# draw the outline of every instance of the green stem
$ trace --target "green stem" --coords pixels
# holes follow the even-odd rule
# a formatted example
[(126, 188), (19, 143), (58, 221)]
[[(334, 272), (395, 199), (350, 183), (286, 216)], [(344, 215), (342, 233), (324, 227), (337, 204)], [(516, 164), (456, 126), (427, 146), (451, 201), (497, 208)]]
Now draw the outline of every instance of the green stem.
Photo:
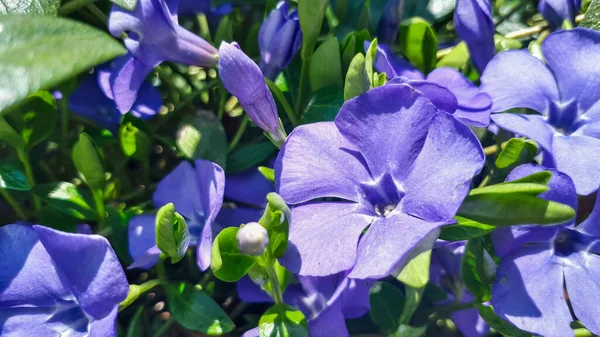
[(60, 7), (59, 11), (59, 15), (64, 16), (65, 16), (79, 9), (87, 6), (88, 5), (93, 3), (93, 0), (75, 0), (68, 2)]
[(452, 312), (464, 310), (472, 308), (481, 303), (475, 300), (475, 301), (468, 302), (464, 303), (458, 303), (450, 304), (445, 306), (441, 306), (434, 309), (438, 313), (452, 313)]
[(160, 337), (164, 335), (169, 329), (174, 322), (175, 322), (173, 316), (171, 316), (156, 332), (153, 336), (154, 337)]
[(225, 104), (227, 99), (227, 92), (221, 84), (220, 91), (219, 104), (218, 108), (218, 112), (217, 117), (219, 121), (221, 121), (224, 115), (225, 108)]
[(493, 144), (495, 145), (488, 146), (483, 149), (484, 153), (486, 156), (493, 155), (497, 153), (501, 150), (505, 148), (508, 142), (509, 141), (505, 141), (498, 145), (499, 144)]
[(298, 118), (301, 117), (302, 111), (301, 112), (303, 100), (304, 86), (306, 75), (308, 71), (308, 65), (310, 60), (308, 59), (303, 59), (302, 62), (301, 70), (300, 79), (298, 90), (298, 94), (295, 107), (296, 115)]
[(27, 218), (25, 214), (22, 209), (18, 203), (9, 193), (6, 189), (0, 189), (0, 192), (5, 199), (13, 209), (18, 216), (23, 220), (26, 220)]
[(156, 265), (157, 273), (159, 277), (160, 280), (167, 281), (167, 276), (166, 271), (165, 264), (167, 257), (164, 253), (161, 253), (160, 256), (158, 264)]
[(139, 285), (130, 285), (128, 295), (124, 301), (119, 304), (119, 312), (125, 309), (139, 298), (143, 294), (157, 286), (161, 285), (165, 283), (163, 280), (158, 279), (154, 279), (146, 282)]
[(294, 126), (298, 126), (298, 117), (294, 113), (291, 106), (283, 93), (279, 89), (276, 84), (269, 80), (269, 79), (264, 78), (269, 88), (275, 96), (275, 98), (279, 101), (285, 112), (288, 117)]
[(107, 25), (108, 23), (108, 16), (101, 10), (95, 5), (92, 2), (85, 7), (89, 10), (102, 22)]
[(275, 302), (275, 304), (280, 304), (284, 303), (283, 300), (281, 289), (277, 275), (276, 271), (273, 265), (269, 265), (271, 266), (266, 267), (267, 276), (268, 276), (271, 286), (271, 293), (272, 297)]
[(104, 202), (103, 191), (99, 189), (92, 189), (92, 193), (95, 204), (96, 209), (98, 218), (98, 221), (102, 229), (105, 221), (105, 207)]
[(248, 125), (250, 120), (248, 116), (244, 115), (243, 119), (240, 126), (230, 144), (229, 145), (228, 149), (228, 153), (232, 151), (238, 143), (243, 135)]
[[(30, 162), (29, 155), (27, 151), (22, 149), (18, 149), (17, 152), (18, 156), (24, 167), (26, 177), (31, 188), (33, 189), (36, 184), (34, 175), (32, 167)], [(41, 202), (37, 195), (33, 194), (32, 193), (34, 205), (37, 214), (41, 209)]]

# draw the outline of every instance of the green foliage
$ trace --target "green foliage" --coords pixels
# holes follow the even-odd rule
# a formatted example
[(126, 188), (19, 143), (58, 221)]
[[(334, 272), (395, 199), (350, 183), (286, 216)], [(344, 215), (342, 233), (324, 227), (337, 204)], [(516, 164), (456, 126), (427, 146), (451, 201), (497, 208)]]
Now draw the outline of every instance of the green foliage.
[(461, 277), (465, 285), (473, 295), (475, 295), (480, 302), (485, 302), (491, 299), (491, 288), (494, 280), (496, 267), (489, 252), (484, 248), (484, 238), (471, 239), (467, 242), (461, 262)]
[(313, 54), (318, 38), (319, 37), (326, 10), (329, 4), (329, 0), (306, 0), (298, 2), (298, 14), (303, 37), (302, 38), (302, 45), (301, 56), (303, 60), (309, 60)]
[(145, 129), (148, 129), (141, 125), (141, 120), (133, 117), (128, 118), (129, 114), (128, 113), (119, 128), (119, 141), (122, 151), (126, 156), (135, 158), (146, 163), (150, 155), (152, 140), (150, 136)]
[(31, 189), (31, 188), (24, 173), (20, 169), (13, 165), (9, 164), (0, 163), (0, 189), (4, 189), (22, 191), (26, 191)]
[(4, 140), (18, 150), (29, 150), (43, 141), (50, 136), (54, 129), (56, 122), (56, 112), (55, 101), (50, 93), (43, 91), (39, 91), (29, 96), (19, 105), (18, 109), (14, 109), (0, 118), (0, 139)]
[(400, 289), (389, 283), (385, 282), (376, 282), (371, 288), (369, 293), (370, 309), (369, 315), (375, 324), (385, 331), (391, 332), (397, 330), (400, 325), (400, 318), (404, 309), (404, 303), (405, 299), (404, 294)]
[(85, 133), (79, 134), (79, 139), (73, 148), (72, 157), (73, 162), (77, 170), (81, 175), (84, 180), (93, 190), (102, 190), (105, 182), (105, 174), (103, 162), (99, 152), (91, 137)]
[(272, 192), (267, 195), (268, 204), (262, 217), (258, 222), (264, 227), (266, 228), (269, 234), (269, 241), (268, 250), (273, 258), (278, 258), (284, 255), (287, 248), (289, 232), (289, 225), (291, 222), (291, 211), (285, 202), (277, 193)]
[(537, 155), (538, 149), (537, 144), (532, 140), (517, 138), (511, 138), (506, 144), (496, 159), (495, 164), (499, 169), (514, 168), (520, 164), (530, 162)]
[(342, 81), (342, 73), (340, 49), (338, 40), (334, 37), (330, 37), (321, 44), (316, 50), (311, 59), (309, 71), (309, 77), (312, 90), (316, 92), (323, 88), (328, 87), (340, 88), (343, 86)]
[(578, 25), (581, 27), (598, 30), (600, 30), (600, 0), (591, 0), (584, 17), (583, 21)]
[(495, 314), (491, 306), (482, 305), (478, 305), (477, 307), (480, 315), (486, 322), (489, 326), (499, 333), (505, 336), (510, 337), (531, 337), (532, 335), (519, 329), (511, 323), (506, 321)]
[(260, 336), (271, 337), (308, 337), (308, 332), (306, 319), (302, 312), (288, 305), (281, 303), (283, 304), (277, 304), (268, 309), (261, 317), (258, 324)]
[(255, 258), (251, 256), (241, 253), (238, 248), (236, 236), (239, 228), (235, 227), (228, 227), (219, 233), (215, 239), (212, 248), (211, 269), (216, 277), (227, 282), (235, 282), (242, 278), (256, 263)]
[(175, 212), (175, 208), (173, 203), (169, 203), (160, 208), (156, 216), (155, 224), (156, 226), (156, 243), (161, 252), (170, 258), (174, 264), (175, 263), (181, 260), (185, 255), (190, 242), (189, 229), (185, 220), (179, 213)]
[(346, 101), (362, 94), (369, 90), (371, 86), (371, 82), (370, 77), (366, 69), (366, 65), (365, 58), (363, 54), (356, 54), (351, 63), (350, 64), (348, 71), (346, 75), (346, 79), (344, 89), (344, 100)]
[(276, 149), (274, 145), (269, 141), (254, 143), (242, 147), (231, 153), (227, 159), (227, 163), (226, 172), (229, 174), (241, 172), (260, 163), (269, 157)]
[(484, 236), (491, 232), (495, 227), (490, 225), (478, 222), (473, 220), (458, 216), (453, 218), (458, 222), (455, 224), (443, 227), (439, 237), (441, 240), (452, 241), (459, 241), (473, 239), (479, 237)]
[(7, 0), (0, 0), (0, 15), (12, 14), (27, 15), (49, 15), (53, 16), (57, 14), (60, 4), (60, 0), (35, 0), (24, 2), (18, 2)]
[(60, 182), (56, 183), (49, 183), (36, 185), (33, 189), (33, 192), (55, 210), (66, 214), (80, 220), (93, 220), (97, 218), (93, 208), (90, 205), (90, 196), (86, 195), (85, 191), (70, 183), (66, 182)]
[(419, 69), (426, 74), (435, 68), (436, 63), (437, 43), (437, 38), (433, 29), (428, 22), (420, 18), (411, 18), (400, 22), (399, 33), (400, 45), (405, 56), (409, 60)]
[(356, 54), (364, 52), (364, 41), (371, 41), (371, 36), (367, 30), (362, 30), (349, 33), (343, 40), (341, 44), (342, 46), (342, 59), (343, 73), (347, 72), (351, 62)]
[(213, 117), (209, 117), (202, 114), (201, 116), (185, 118), (179, 127), (177, 134), (176, 143), (178, 148), (187, 159), (203, 159), (212, 161), (224, 168), (227, 163), (227, 139), (223, 127), (220, 122)]
[(314, 93), (310, 100), (302, 117), (302, 123), (305, 124), (314, 123), (324, 121), (333, 121), (344, 102), (344, 91), (338, 88), (326, 87), (320, 89)]

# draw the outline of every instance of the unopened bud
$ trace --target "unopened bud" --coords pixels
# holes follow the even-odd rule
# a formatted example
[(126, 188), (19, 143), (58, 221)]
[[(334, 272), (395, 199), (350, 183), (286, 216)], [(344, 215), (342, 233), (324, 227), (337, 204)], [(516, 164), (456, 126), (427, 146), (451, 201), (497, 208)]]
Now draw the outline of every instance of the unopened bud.
[(266, 247), (269, 243), (269, 239), (267, 230), (260, 224), (255, 222), (252, 222), (242, 226), (237, 233), (236, 237), (238, 245), (238, 248), (242, 253), (254, 256), (258, 256), (262, 255)]

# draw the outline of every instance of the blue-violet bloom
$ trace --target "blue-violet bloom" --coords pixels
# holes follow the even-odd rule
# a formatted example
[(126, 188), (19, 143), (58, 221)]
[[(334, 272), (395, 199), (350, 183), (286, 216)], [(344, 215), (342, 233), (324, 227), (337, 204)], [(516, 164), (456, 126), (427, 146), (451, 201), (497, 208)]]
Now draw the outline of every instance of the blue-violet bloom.
[(131, 55), (113, 72), (110, 81), (114, 100), (121, 111), (126, 112), (130, 110), (134, 103), (139, 89), (147, 75), (160, 63), (167, 61), (205, 67), (214, 67), (217, 63), (217, 49), (198, 36), (179, 26), (177, 14), (178, 0), (139, 0), (134, 11), (129, 11), (114, 4), (109, 19), (109, 30), (113, 36), (120, 38), (124, 35), (124, 42)]
[[(567, 298), (577, 319), (595, 334), (600, 333), (600, 309), (596, 304), (600, 297), (600, 240), (600, 198), (598, 198), (592, 213), (587, 219), (578, 226), (574, 226), (574, 220), (555, 226), (543, 226), (529, 225), (498, 229), (491, 234), (496, 252), (501, 258), (492, 290), (491, 303), (496, 313), (523, 330), (546, 337), (559, 337), (573, 335), (570, 324), (574, 319), (571, 314)], [(541, 198), (558, 202), (577, 208), (577, 196), (573, 182), (566, 174), (551, 169), (552, 177), (549, 183), (550, 190), (541, 194)], [(532, 164), (516, 167), (508, 176), (507, 181), (518, 179), (546, 169)]]
[(600, 92), (600, 82), (590, 80), (600, 77), (600, 64), (594, 61), (600, 54), (600, 32), (582, 28), (576, 28), (572, 30), (551, 33), (543, 42), (542, 49), (546, 64), (525, 51), (506, 51), (501, 53), (491, 61), (481, 78), (482, 88), (492, 99), (492, 112), (502, 112), (515, 108), (529, 108), (540, 114), (499, 113), (491, 116), (492, 120), (503, 129), (525, 136), (537, 142), (546, 153), (544, 160), (545, 165), (554, 167), (570, 176), (574, 181), (578, 194), (587, 195), (597, 190), (600, 179)]
[(129, 285), (122, 268), (114, 252), (106, 239), (97, 235), (74, 234), (57, 231), (46, 227), (12, 224), (0, 227), (0, 253), (2, 257), (0, 264), (0, 335), (9, 337), (28, 336), (65, 336), (82, 337), (91, 336), (116, 337), (116, 319), (119, 303), (125, 299), (128, 293)]
[(404, 5), (403, 0), (388, 0), (382, 11), (381, 17), (379, 22), (377, 26), (377, 33), (378, 41), (390, 45), (395, 44), (397, 36), (401, 18), (404, 11)]
[(484, 70), (487, 64), (494, 56), (496, 51), (494, 39), (495, 26), (493, 21), (491, 4), (489, 0), (457, 0), (454, 16), (455, 29), (460, 38), (464, 40), (469, 50), (472, 62), (480, 73)]
[(471, 180), (483, 167), (484, 157), (481, 145), (470, 129), (445, 112), (437, 109), (425, 96), (405, 84), (386, 84), (348, 101), (341, 108), (334, 122), (324, 122), (300, 126), (294, 130), (280, 151), (275, 167), (276, 190), (291, 206), (294, 220), (291, 224), (288, 250), (279, 262), (294, 273), (310, 276), (323, 276), (349, 270), (349, 277), (362, 279), (384, 277), (407, 263), (410, 253), (432, 248), (442, 226), (453, 217), (468, 191)]
[(563, 22), (567, 21), (573, 24), (576, 16), (579, 12), (583, 0), (540, 0), (538, 6), (538, 10), (548, 22), (553, 29), (557, 29), (562, 26)]
[[(195, 160), (195, 168), (187, 161), (182, 162), (159, 183), (153, 197), (153, 204), (157, 208), (172, 202), (175, 206), (175, 210), (185, 218), (190, 232), (190, 245), (197, 245), (197, 253), (198, 265), (201, 270), (206, 270), (210, 265), (211, 253), (214, 234), (219, 231), (218, 225), (214, 221), (222, 205), (225, 180), (222, 168), (215, 163), (205, 160)], [(129, 224), (129, 250), (134, 262), (129, 268), (150, 268), (159, 261), (160, 251), (156, 245), (155, 215), (145, 214), (133, 218)]]

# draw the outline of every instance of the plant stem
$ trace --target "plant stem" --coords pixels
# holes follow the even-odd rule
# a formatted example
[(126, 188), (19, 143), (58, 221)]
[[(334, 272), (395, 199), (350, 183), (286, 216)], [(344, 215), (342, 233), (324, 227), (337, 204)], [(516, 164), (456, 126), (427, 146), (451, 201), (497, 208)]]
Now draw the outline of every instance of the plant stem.
[(167, 277), (166, 273), (165, 262), (167, 258), (167, 256), (163, 253), (161, 253), (160, 256), (159, 261), (156, 266), (157, 272), (158, 275), (160, 280), (167, 281)]
[(308, 71), (308, 66), (310, 59), (302, 59), (302, 64), (301, 69), (300, 80), (298, 90), (298, 95), (296, 101), (295, 109), (297, 118), (300, 118), (302, 113), (301, 109), (302, 109), (303, 98), (304, 88), (304, 84), (306, 76), (306, 74)]
[(464, 303), (458, 303), (450, 304), (448, 305), (435, 308), (436, 313), (448, 313), (469, 309), (475, 307), (479, 302), (475, 300), (475, 301), (468, 302)]
[(139, 298), (143, 294), (157, 286), (161, 285), (165, 283), (163, 280), (157, 279), (152, 280), (148, 281), (139, 285), (130, 285), (130, 289), (127, 297), (124, 301), (119, 304), (119, 312), (125, 309)]
[(103, 228), (105, 220), (105, 207), (104, 202), (103, 191), (99, 189), (92, 189), (92, 193), (98, 218), (98, 221), (101, 227), (102, 228)]
[(508, 141), (505, 141), (499, 145), (497, 144), (485, 147), (483, 150), (485, 155), (487, 156), (496, 154), (496, 153), (505, 148)]
[(294, 126), (298, 126), (298, 117), (294, 113), (291, 106), (288, 101), (284, 95), (279, 89), (276, 84), (269, 80), (265, 78), (267, 84), (269, 88), (273, 93), (275, 97), (280, 103), (284, 110), (286, 114)]
[[(17, 152), (19, 158), (23, 165), (25, 170), (25, 174), (29, 184), (31, 186), (32, 190), (36, 184), (34, 175), (32, 167), (30, 162), (29, 155), (27, 151), (22, 149), (18, 149)], [(38, 214), (41, 209), (41, 202), (37, 195), (32, 192), (33, 200), (35, 209)]]
[(0, 189), (0, 193), (5, 199), (13, 209), (18, 216), (23, 220), (26, 220), (27, 218), (25, 214), (22, 209), (18, 203), (9, 193), (6, 189)]
[(59, 15), (64, 16), (65, 16), (79, 9), (87, 6), (88, 5), (93, 3), (93, 0), (75, 0), (68, 2), (59, 8)]
[(276, 271), (273, 265), (269, 265), (271, 266), (266, 267), (267, 276), (268, 276), (271, 286), (271, 295), (276, 304), (280, 304), (284, 303), (283, 300), (281, 289), (277, 275)]
[(164, 335), (175, 321), (174, 320), (173, 316), (171, 316), (156, 332), (153, 336), (154, 337), (160, 337)]
[(233, 150), (240, 140), (244, 133), (250, 120), (248, 116), (246, 115), (245, 114), (238, 130), (237, 131), (228, 148), (228, 153), (229, 153)]
[(95, 16), (102, 22), (106, 25), (108, 24), (108, 16), (101, 10), (95, 5), (93, 3), (89, 3), (86, 7)]

